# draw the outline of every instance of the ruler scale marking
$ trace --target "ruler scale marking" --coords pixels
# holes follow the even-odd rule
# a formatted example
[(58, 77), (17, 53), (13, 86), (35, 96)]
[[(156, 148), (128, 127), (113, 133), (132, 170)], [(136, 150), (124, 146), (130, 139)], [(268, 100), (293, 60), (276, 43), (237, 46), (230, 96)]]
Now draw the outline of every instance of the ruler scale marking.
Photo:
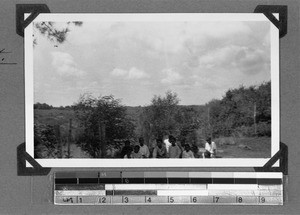
[(54, 173), (54, 203), (58, 205), (100, 205), (107, 204), (111, 205), (116, 204), (126, 205), (143, 204), (179, 204), (244, 205), (283, 205), (283, 186), (282, 173), (274, 172), (191, 172), (133, 172), (87, 171), (80, 172), (58, 172)]

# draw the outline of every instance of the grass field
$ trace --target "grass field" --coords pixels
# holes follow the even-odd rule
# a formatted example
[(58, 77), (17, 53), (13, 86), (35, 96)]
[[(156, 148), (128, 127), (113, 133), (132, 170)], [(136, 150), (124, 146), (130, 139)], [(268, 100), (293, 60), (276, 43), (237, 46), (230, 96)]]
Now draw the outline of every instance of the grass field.
[(35, 109), (34, 112), (34, 118), (35, 122), (37, 122), (50, 125), (56, 125), (56, 124), (60, 125), (67, 124), (69, 123), (69, 119), (75, 119), (75, 114), (73, 110), (69, 110), (65, 109), (64, 110), (56, 109)]
[(271, 156), (271, 138), (269, 137), (257, 137), (252, 138), (238, 138), (236, 139), (236, 143), (233, 145), (218, 145), (218, 155), (224, 158), (270, 158)]

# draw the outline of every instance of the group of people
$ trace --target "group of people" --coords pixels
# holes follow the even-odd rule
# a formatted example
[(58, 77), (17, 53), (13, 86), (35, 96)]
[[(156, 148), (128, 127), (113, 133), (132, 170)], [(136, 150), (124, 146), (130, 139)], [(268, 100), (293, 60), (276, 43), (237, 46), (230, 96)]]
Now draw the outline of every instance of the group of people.
[(162, 139), (156, 139), (156, 146), (150, 151), (147, 145), (144, 144), (144, 140), (141, 136), (139, 139), (139, 144), (132, 146), (129, 140), (125, 140), (125, 145), (121, 151), (121, 158), (127, 159), (132, 158), (150, 158), (150, 156), (153, 158), (215, 158), (216, 156), (217, 148), (215, 143), (211, 141), (211, 138), (208, 138), (206, 141), (204, 150), (200, 151), (198, 147), (194, 145), (192, 148), (189, 144), (185, 144), (181, 146), (176, 142), (176, 138), (170, 134), (168, 141), (170, 145), (165, 144)]

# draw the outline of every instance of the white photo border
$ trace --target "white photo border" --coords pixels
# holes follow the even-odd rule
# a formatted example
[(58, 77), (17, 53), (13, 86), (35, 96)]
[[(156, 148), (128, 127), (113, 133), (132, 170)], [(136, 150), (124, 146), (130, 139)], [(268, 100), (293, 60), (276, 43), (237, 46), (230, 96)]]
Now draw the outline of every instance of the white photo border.
[[(67, 168), (76, 167), (127, 168), (140, 167), (138, 168), (179, 167), (261, 167), (278, 151), (280, 147), (280, 116), (279, 61), (279, 31), (277, 27), (266, 18), (264, 14), (256, 13), (121, 13), (93, 14), (87, 13), (83, 14), (77, 13), (42, 13), (37, 16), (34, 21), (96, 21), (122, 21), (145, 22), (145, 21), (158, 22), (162, 20), (165, 22), (180, 21), (261, 21), (270, 23), (271, 63), (271, 125), (272, 129), (271, 142), (271, 157), (269, 158), (230, 158), (208, 159), (139, 159), (137, 163), (135, 159), (113, 159), (91, 158), (77, 159), (73, 158), (67, 159), (35, 159), (42, 167), (63, 167)], [(24, 54), (25, 82), (25, 129), (26, 151), (30, 156), (34, 157), (34, 111), (33, 107), (34, 101), (33, 57), (33, 21), (24, 29)], [(279, 162), (276, 162), (274, 166), (279, 166)], [(25, 14), (25, 19), (30, 14)], [(274, 14), (277, 19), (279, 14)]]

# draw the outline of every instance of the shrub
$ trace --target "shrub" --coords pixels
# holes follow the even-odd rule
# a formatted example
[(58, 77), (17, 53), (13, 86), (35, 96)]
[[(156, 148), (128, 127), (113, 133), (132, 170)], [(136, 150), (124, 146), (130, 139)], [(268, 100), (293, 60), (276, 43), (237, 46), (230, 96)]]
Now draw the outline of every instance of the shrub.
[(257, 125), (257, 135), (260, 136), (266, 136), (270, 137), (271, 135), (271, 123), (263, 122), (259, 122)]
[(58, 157), (59, 152), (58, 147), (58, 141), (55, 135), (54, 131), (53, 126), (42, 124), (35, 124), (34, 127), (34, 157), (37, 158), (54, 158)]
[(239, 127), (235, 129), (234, 130), (233, 135), (240, 138), (245, 137), (250, 137), (255, 136), (254, 131), (254, 126), (244, 126), (244, 125)]

